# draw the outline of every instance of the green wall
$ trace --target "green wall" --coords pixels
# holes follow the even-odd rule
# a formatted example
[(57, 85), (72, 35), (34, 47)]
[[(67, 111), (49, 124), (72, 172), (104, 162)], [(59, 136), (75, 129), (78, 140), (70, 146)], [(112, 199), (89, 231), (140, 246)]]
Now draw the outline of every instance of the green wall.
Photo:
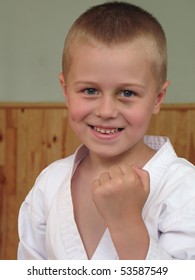
[[(0, 101), (37, 102), (64, 101), (58, 79), (58, 74), (61, 70), (61, 55), (63, 46), (64, 38), (72, 22), (87, 8), (92, 5), (104, 2), (95, 0), (0, 0)], [(139, 5), (151, 12), (157, 17), (163, 26), (167, 36), (169, 60), (168, 69), (168, 77), (171, 81), (171, 85), (168, 91), (166, 102), (172, 103), (195, 102), (195, 33), (194, 29), (195, 25), (195, 0), (132, 0), (131, 2)]]

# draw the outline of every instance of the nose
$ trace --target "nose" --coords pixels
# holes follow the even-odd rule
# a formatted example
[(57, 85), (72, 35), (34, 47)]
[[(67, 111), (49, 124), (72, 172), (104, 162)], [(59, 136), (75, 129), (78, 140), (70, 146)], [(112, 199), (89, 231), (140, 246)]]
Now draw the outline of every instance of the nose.
[(96, 115), (104, 119), (116, 118), (118, 113), (116, 101), (113, 96), (105, 95), (104, 95), (100, 97), (98, 105), (96, 108)]

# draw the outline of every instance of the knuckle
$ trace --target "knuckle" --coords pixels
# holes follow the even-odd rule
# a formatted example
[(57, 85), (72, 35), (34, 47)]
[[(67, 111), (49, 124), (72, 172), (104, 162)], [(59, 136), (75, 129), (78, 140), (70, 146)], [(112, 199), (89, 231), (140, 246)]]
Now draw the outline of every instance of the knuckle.
[(113, 182), (116, 187), (118, 186), (119, 188), (122, 184), (123, 185), (124, 182), (123, 181), (122, 177), (120, 176), (116, 177), (112, 180), (115, 182)]
[(136, 174), (132, 172), (130, 173), (129, 173), (125, 176), (129, 181), (130, 182), (135, 182), (137, 178)]

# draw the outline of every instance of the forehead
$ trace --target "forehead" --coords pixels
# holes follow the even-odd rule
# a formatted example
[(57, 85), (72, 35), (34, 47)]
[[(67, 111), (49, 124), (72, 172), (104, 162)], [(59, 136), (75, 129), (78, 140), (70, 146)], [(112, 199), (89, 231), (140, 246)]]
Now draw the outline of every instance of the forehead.
[(111, 64), (117, 63), (114, 65), (118, 67), (123, 64), (128, 66), (128, 64), (132, 66), (136, 64), (136, 63), (140, 65), (142, 63), (147, 64), (148, 69), (154, 66), (155, 58), (155, 51), (154, 47), (148, 39), (148, 41), (139, 39), (132, 42), (128, 42), (114, 45), (108, 45), (98, 42), (94, 40), (89, 42), (90, 41), (85, 41), (77, 42), (72, 49), (71, 47), (70, 53), (69, 70), (76, 67), (76, 68), (81, 67), (81, 64), (89, 66), (94, 66), (100, 64), (98, 60), (104, 61), (104, 63)]
[(144, 46), (141, 42), (136, 41), (136, 42), (111, 46), (108, 46), (104, 44), (77, 44), (72, 52), (72, 56), (68, 74), (66, 78), (69, 82), (82, 81), (97, 81), (107, 85), (111, 84), (115, 81), (117, 83), (128, 83), (129, 81), (137, 83), (137, 82), (145, 84), (149, 82), (153, 84), (156, 80), (153, 74), (153, 67), (150, 59), (146, 50)]

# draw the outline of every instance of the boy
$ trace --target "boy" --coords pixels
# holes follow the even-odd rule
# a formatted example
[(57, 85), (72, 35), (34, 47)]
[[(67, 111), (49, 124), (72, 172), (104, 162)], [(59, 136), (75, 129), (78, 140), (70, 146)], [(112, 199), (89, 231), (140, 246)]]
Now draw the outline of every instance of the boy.
[(195, 259), (195, 167), (185, 160), (177, 157), (168, 139), (164, 137), (153, 137), (145, 136), (152, 115), (158, 113), (169, 83), (166, 79), (166, 39), (161, 26), (153, 16), (140, 8), (130, 4), (121, 2), (111, 2), (93, 7), (78, 18), (70, 30), (66, 39), (63, 54), (63, 71), (60, 75), (60, 80), (69, 111), (69, 121), (72, 128), (84, 144), (71, 156), (53, 163), (41, 173), (35, 185), (21, 206), (19, 221), (19, 229), (20, 241), (18, 253), (18, 259), (181, 259)]

